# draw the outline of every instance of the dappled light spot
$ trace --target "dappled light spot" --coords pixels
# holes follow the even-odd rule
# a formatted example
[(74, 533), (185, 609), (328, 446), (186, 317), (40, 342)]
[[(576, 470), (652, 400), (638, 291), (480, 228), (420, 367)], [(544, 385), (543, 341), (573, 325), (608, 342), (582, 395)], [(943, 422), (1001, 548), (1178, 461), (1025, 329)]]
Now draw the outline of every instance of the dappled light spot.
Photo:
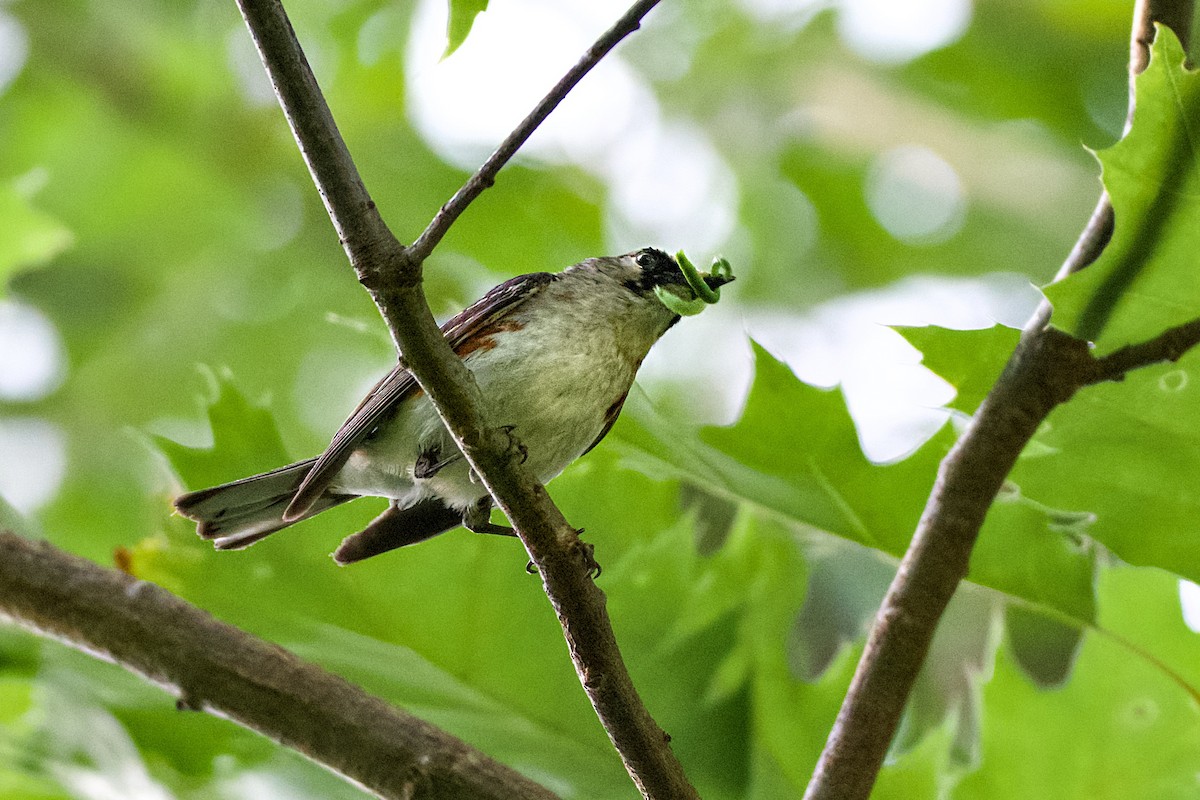
[[(412, 121), (429, 146), (444, 159), (466, 169), (474, 169), (533, 107), (588, 45), (595, 33), (580, 16), (583, 9), (535, 0), (519, 0), (494, 6), (477, 18), (467, 44), (443, 61), (447, 4), (441, 0), (424, 0), (416, 11), (406, 51), (407, 104)], [(615, 54), (610, 54), (601, 67), (588, 75), (524, 146), (519, 157), (555, 162), (589, 162), (601, 157), (631, 125), (641, 124), (647, 112), (657, 115), (655, 99), (638, 75)], [(513, 47), (512, 42), (536, 42), (536, 46)]]
[(800, 28), (819, 12), (831, 7), (838, 9), (838, 30), (845, 44), (863, 58), (886, 64), (903, 63), (953, 43), (961, 37), (971, 21), (972, 0), (910, 0), (900, 3), (893, 0), (755, 0), (739, 0), (739, 5), (758, 20), (793, 29)]
[(300, 231), (304, 220), (304, 194), (297, 184), (283, 175), (276, 175), (254, 188), (254, 202), (259, 224), (255, 225), (251, 234), (251, 246), (260, 251), (271, 251), (279, 249), (292, 242)]
[(352, 346), (341, 348), (322, 346), (308, 351), (301, 360), (290, 393), (291, 405), (298, 417), (320, 440), (334, 431), (377, 381), (387, 373), (394, 361), (389, 364), (387, 356), (380, 358), (380, 352)]
[(631, 248), (645, 242), (685, 242), (695, 250), (716, 249), (730, 236), (736, 220), (737, 185), (733, 174), (708, 140), (695, 128), (681, 124), (659, 124), (637, 126), (628, 132), (606, 166), (610, 187), (608, 225), (609, 238), (618, 250)]
[(359, 29), (356, 46), (359, 63), (366, 67), (373, 67), (380, 63), (387, 54), (400, 52), (403, 36), (407, 23), (405, 12), (393, 5), (386, 5), (367, 19)]
[(1161, 711), (1157, 702), (1151, 697), (1137, 697), (1123, 705), (1119, 711), (1119, 718), (1126, 728), (1145, 729), (1156, 723), (1161, 715)]
[[(576, 164), (602, 179), (609, 187), (605, 229), (611, 250), (626, 250), (652, 242), (672, 249), (683, 244), (698, 250), (718, 248), (733, 231), (738, 201), (737, 184), (729, 167), (699, 126), (664, 119), (654, 94), (644, 78), (625, 63), (618, 50), (587, 76), (522, 149), (521, 156), (553, 164)], [(425, 0), (417, 10), (408, 45), (406, 77), (411, 120), (429, 147), (450, 163), (473, 170), (527, 113), (610, 20), (612, 9), (600, 4), (568, 7), (544, 0), (519, 0), (494, 6), (478, 17), (467, 44), (443, 61), (446, 4), (440, 0)], [(512, 42), (534, 39), (538, 46), (513, 48)]]
[[(226, 51), (229, 68), (237, 79), (237, 86), (243, 98), (249, 105), (259, 107), (269, 107), (275, 105), (276, 101), (272, 85), (263, 68), (252, 41), (241, 24), (231, 28), (226, 43)], [(306, 41), (306, 53), (309, 46)]]
[(905, 62), (953, 43), (966, 31), (970, 21), (972, 8), (970, 0), (911, 0), (901, 3), (890, 0), (841, 0), (838, 22), (839, 31), (846, 44), (859, 55), (870, 60), (887, 63)]
[(66, 439), (59, 427), (44, 419), (29, 417), (0, 418), (0, 472), (0, 496), (22, 514), (32, 513), (52, 500), (60, 487), (66, 468)]
[(11, 300), (0, 300), (0, 400), (26, 402), (38, 400), (53, 392), (61, 383), (64, 377), (64, 351), (59, 334), (52, 322), (35, 307)]
[(934, 244), (947, 240), (959, 231), (964, 221), (966, 202), (963, 185), (953, 167), (931, 150), (920, 146), (906, 145), (888, 150), (876, 158), (866, 177), (865, 190), (867, 203), (878, 222), (895, 238), (909, 244)]
[(28, 38), (24, 29), (16, 19), (0, 11), (0, 94), (16, 79), (22, 69), (28, 56)]
[(1187, 387), (1189, 379), (1187, 372), (1181, 369), (1177, 369), (1166, 373), (1159, 377), (1158, 384), (1159, 388), (1165, 392), (1176, 392), (1181, 391)]
[(212, 313), (222, 319), (248, 323), (261, 324), (283, 318), (299, 306), (311, 290), (312, 278), (310, 274), (291, 270), (287, 250), (281, 250), (255, 258), (247, 258), (239, 269), (219, 273), (210, 283), (210, 293), (214, 300), (211, 306)]
[(1193, 582), (1181, 579), (1179, 583), (1179, 592), (1183, 621), (1192, 632), (1200, 633), (1200, 586)]

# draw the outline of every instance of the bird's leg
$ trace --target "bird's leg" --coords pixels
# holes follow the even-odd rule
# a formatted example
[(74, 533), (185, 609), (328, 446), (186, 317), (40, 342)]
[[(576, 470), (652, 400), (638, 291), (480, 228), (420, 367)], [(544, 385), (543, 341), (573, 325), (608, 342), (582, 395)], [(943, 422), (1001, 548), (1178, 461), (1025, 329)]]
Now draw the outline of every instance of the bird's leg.
[(486, 496), (470, 507), (463, 513), (462, 522), (463, 526), (474, 533), (503, 535), (515, 537), (516, 533), (511, 527), (495, 524), (490, 521), (490, 513), (492, 506), (492, 500), (491, 496)]
[(452, 455), (444, 459), (440, 459), (440, 449), (436, 444), (429, 448), (421, 451), (414, 465), (413, 476), (417, 479), (426, 479), (434, 476), (442, 469), (461, 458), (461, 453), (456, 450)]

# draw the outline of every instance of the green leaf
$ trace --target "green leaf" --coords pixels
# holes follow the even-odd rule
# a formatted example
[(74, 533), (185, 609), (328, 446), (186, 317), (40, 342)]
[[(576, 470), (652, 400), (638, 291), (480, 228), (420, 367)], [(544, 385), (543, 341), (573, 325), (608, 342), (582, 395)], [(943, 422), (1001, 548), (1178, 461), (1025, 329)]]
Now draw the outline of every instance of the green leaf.
[(995, 382), (1020, 338), (1020, 330), (997, 325), (991, 328), (976, 330), (953, 330), (932, 326), (895, 328), (907, 341), (923, 353), (923, 365), (955, 387), (957, 394), (950, 407), (972, 415)]
[(488, 5), (488, 0), (448, 0), (449, 6), (449, 13), (447, 27), (447, 46), (442, 58), (450, 57), (464, 42), (472, 29), (476, 16), (486, 10)]
[[(703, 429), (697, 436), (673, 420), (664, 420), (637, 394), (631, 395), (626, 412), (610, 437), (631, 464), (652, 474), (684, 478), (712, 492), (768, 510), (787, 519), (900, 557), (906, 549), (933, 483), (940, 460), (948, 450), (954, 434), (946, 427), (901, 463), (873, 465), (861, 452), (854, 425), (839, 392), (805, 385), (785, 366), (756, 344), (756, 376), (742, 417), (732, 427)], [(1090, 584), (1094, 555), (1078, 547), (1074, 540), (1054, 530), (1058, 512), (1038, 506), (993, 508), (972, 561), (970, 579), (1039, 604), (1047, 604), (1085, 625), (1091, 621), (1093, 605)]]
[(213, 438), (213, 447), (197, 448), (183, 445), (161, 436), (152, 436), (153, 440), (189, 488), (196, 489), (226, 482), (286, 464), (289, 460), (271, 412), (267, 407), (253, 404), (237, 389), (228, 375), (214, 376), (217, 390), (216, 398), (208, 405), (207, 412)]
[(1159, 25), (1147, 69), (1136, 78), (1136, 110), (1130, 132), (1115, 145), (1097, 154), (1103, 169), (1103, 180), (1116, 213), (1113, 238), (1096, 263), (1064, 280), (1044, 288), (1054, 307), (1053, 323), (1067, 332), (1096, 343), (1100, 355), (1134, 342), (1149, 340), (1163, 331), (1197, 318), (1200, 307), (1200, 271), (1195, 269), (1195, 255), (1200, 249), (1200, 170), (1197, 166), (1196, 130), (1200, 130), (1200, 81), (1195, 72), (1184, 68), (1186, 54), (1174, 32)]
[(746, 500), (806, 524), (891, 553), (902, 553), (918, 518), (938, 463), (950, 444), (951, 434), (945, 429), (906, 460), (890, 465), (873, 465), (862, 453), (854, 426), (839, 390), (820, 389), (803, 383), (784, 365), (755, 343), (756, 375), (742, 417), (731, 427), (701, 429), (698, 436), (682, 430), (677, 423), (661, 419), (638, 397), (634, 397), (629, 423), (616, 427), (617, 440), (628, 446), (628, 453), (646, 468), (688, 478), (729, 497)]
[(20, 179), (0, 186), (0, 219), (3, 223), (0, 227), (0, 291), (5, 286), (8, 277), (20, 269), (48, 262), (72, 244), (73, 236), (69, 229), (53, 217), (35, 207), (29, 199), (30, 189), (22, 184), (33, 184), (33, 178), (28, 176), (26, 181)]
[(1110, 636), (1113, 641), (1161, 667), (1167, 675), (1174, 679), (1182, 691), (1200, 699), (1200, 636), (1185, 623), (1180, 594), (1180, 580), (1175, 576), (1157, 569), (1120, 567), (1104, 569), (1099, 576), (1098, 589), (1101, 606), (1100, 623), (1102, 635)]
[[(1071, 680), (1059, 690), (1041, 690), (1021, 672), (1005, 647), (997, 657), (993, 679), (983, 687), (984, 711), (979, 769), (964, 779), (953, 796), (966, 800), (987, 800), (1018, 797), (1053, 797), (1065, 800), (1133, 797), (1168, 800), (1195, 797), (1196, 776), (1200, 768), (1200, 715), (1192, 693), (1147, 658), (1130, 658), (1130, 648), (1123, 638), (1149, 622), (1155, 630), (1143, 636), (1157, 641), (1160, 648), (1187, 648), (1192, 666), (1197, 662), (1196, 635), (1184, 630), (1178, 614), (1178, 601), (1153, 588), (1166, 589), (1175, 581), (1162, 581), (1139, 570), (1119, 569), (1102, 582), (1105, 608), (1119, 608), (1130, 624), (1120, 623), (1118, 637), (1090, 633), (1085, 639)], [(1156, 634), (1166, 627), (1172, 634), (1164, 641)]]
[(1028, 449), (1009, 477), (1025, 497), (1076, 513), (1078, 531), (1096, 539), (1129, 563), (1163, 568), (1193, 580), (1200, 580), (1200, 535), (1194, 522), (1200, 517), (1200, 494), (1196, 490), (1196, 476), (1200, 474), (1200, 354), (1192, 351), (1175, 364), (1158, 365), (1131, 372), (1124, 381), (1084, 388), (1072, 401), (1053, 412), (1036, 437), (1037, 449)]

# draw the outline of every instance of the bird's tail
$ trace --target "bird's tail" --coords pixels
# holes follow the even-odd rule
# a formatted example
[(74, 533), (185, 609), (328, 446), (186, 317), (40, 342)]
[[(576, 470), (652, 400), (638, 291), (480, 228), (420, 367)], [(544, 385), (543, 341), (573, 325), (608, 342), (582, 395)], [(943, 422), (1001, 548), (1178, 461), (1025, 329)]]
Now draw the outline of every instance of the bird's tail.
[(249, 546), (270, 534), (346, 501), (354, 499), (354, 495), (323, 494), (302, 517), (285, 521), (283, 515), (295, 493), (317, 459), (308, 459), (275, 470), (214, 487), (182, 495), (174, 500), (174, 506), (180, 514), (198, 523), (197, 532), (202, 538), (212, 540), (217, 549), (239, 549)]

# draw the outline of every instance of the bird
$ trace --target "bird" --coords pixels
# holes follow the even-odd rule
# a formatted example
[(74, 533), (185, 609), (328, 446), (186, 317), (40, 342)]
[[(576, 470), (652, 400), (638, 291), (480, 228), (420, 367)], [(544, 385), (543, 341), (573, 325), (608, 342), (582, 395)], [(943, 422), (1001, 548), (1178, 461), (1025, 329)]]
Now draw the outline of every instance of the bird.
[[(605, 438), (616, 421), (639, 368), (651, 348), (681, 317), (661, 297), (664, 292), (682, 300), (697, 299), (679, 262), (661, 250), (649, 247), (623, 255), (589, 258), (556, 273), (534, 272), (504, 281), (442, 326), (443, 336), (472, 373), (483, 395), (489, 419), (517, 437), (526, 466), (544, 484)], [(366, 394), (320, 456), (214, 487), (184, 494), (173, 500), (177, 513), (197, 523), (197, 533), (220, 550), (242, 549), (274, 533), (348, 501), (371, 495), (389, 499), (389, 507), (364, 529), (347, 537), (332, 557), (344, 565), (428, 539), (461, 525), (474, 532), (515, 535), (511, 528), (490, 522), (492, 498), (471, 470), (430, 401), (402, 360)], [(731, 274), (716, 271), (700, 278), (713, 291), (733, 279)]]

